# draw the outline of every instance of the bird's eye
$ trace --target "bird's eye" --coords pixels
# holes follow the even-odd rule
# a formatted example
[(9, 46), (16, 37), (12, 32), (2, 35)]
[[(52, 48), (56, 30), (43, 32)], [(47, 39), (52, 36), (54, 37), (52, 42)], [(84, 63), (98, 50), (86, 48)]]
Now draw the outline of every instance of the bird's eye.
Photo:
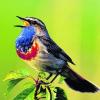
[(24, 21), (24, 26), (29, 26), (31, 24), (27, 21)]
[(34, 24), (37, 24), (36, 20), (35, 22), (34, 20)]

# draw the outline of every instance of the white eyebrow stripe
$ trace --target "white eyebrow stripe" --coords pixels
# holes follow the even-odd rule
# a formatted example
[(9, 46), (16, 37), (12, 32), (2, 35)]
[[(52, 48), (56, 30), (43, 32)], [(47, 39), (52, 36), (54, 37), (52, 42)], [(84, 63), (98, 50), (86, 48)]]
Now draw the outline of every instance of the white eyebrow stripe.
[(43, 27), (44, 25), (44, 24), (38, 20), (36, 18), (35, 21), (42, 25)]
[(35, 21), (41, 25), (44, 26), (44, 25), (40, 20), (33, 18), (25, 18), (28, 20)]
[(28, 20), (33, 20), (33, 18), (25, 18)]

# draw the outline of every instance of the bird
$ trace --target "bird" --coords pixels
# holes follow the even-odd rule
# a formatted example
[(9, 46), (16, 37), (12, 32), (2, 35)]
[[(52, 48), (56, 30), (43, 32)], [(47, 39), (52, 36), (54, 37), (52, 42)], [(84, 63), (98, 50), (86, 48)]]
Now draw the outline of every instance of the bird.
[(76, 65), (75, 64), (71, 58), (63, 49), (58, 46), (50, 36), (45, 24), (44, 23), (43, 21), (37, 18), (33, 17), (26, 17), (24, 18), (19, 16), (15, 16), (19, 19), (25, 24), (21, 25), (16, 25), (14, 26), (19, 27), (22, 29), (20, 33), (16, 39), (16, 43), (15, 41), (16, 47), (16, 51), (18, 56), (24, 61), (29, 64), (29, 66), (33, 68), (33, 69), (37, 69), (37, 70), (46, 72), (50, 74), (47, 78), (48, 79), (53, 75), (55, 75), (55, 78), (51, 81), (53, 82), (59, 74), (60, 75), (64, 77), (64, 79), (65, 83), (72, 89), (76, 91), (83, 92), (94, 93), (100, 90), (98, 86), (95, 85), (91, 82), (81, 76), (70, 67), (69, 64), (70, 63), (74, 65)]

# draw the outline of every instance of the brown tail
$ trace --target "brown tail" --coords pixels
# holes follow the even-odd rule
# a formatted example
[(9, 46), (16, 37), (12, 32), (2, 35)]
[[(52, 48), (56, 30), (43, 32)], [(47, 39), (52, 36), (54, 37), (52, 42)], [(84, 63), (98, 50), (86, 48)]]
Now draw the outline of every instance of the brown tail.
[(68, 67), (60, 74), (65, 77), (65, 81), (68, 85), (68, 86), (77, 91), (84, 92), (92, 92), (93, 93), (99, 91), (100, 89), (90, 82), (86, 80), (79, 75), (70, 68)]

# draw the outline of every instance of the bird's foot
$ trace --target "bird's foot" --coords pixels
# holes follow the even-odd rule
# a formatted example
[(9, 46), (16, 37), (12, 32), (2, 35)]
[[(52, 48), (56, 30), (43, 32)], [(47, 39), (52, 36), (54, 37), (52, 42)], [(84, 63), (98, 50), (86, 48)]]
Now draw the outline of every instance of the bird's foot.
[(41, 80), (40, 81), (39, 83), (41, 84), (48, 85), (51, 83), (49, 82), (45, 82)]

